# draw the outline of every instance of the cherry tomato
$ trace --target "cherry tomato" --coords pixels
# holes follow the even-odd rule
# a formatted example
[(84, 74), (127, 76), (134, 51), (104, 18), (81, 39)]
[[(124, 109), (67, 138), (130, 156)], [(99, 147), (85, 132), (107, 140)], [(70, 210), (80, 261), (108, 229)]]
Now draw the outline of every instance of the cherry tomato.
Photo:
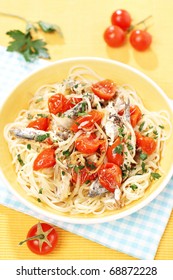
[[(89, 180), (90, 181), (95, 180), (97, 176), (97, 173), (89, 174), (89, 172), (87, 168), (85, 167), (79, 171), (80, 173), (80, 185), (84, 184), (85, 182)], [(76, 170), (73, 170), (72, 177), (72, 182), (76, 183), (77, 181), (78, 172), (77, 174), (75, 171)]]
[(112, 25), (108, 27), (104, 32), (103, 36), (105, 41), (109, 46), (114, 48), (122, 46), (125, 42), (126, 38), (126, 34), (125, 31), (118, 26), (114, 25)]
[(130, 27), (131, 23), (131, 17), (129, 13), (130, 12), (126, 12), (128, 11), (121, 9), (116, 10), (112, 15), (111, 18), (112, 25), (116, 25), (123, 29), (125, 31)]
[[(130, 106), (130, 118), (131, 124), (134, 128), (135, 127), (137, 123), (138, 123), (142, 116), (142, 115), (141, 111), (137, 105), (132, 105), (134, 106)], [(124, 110), (121, 110), (117, 113), (122, 116), (124, 114)]]
[(63, 113), (72, 108), (82, 99), (78, 98), (71, 98), (67, 99), (63, 94), (59, 93), (54, 95), (49, 98), (48, 103), (49, 112), (53, 114)]
[(47, 131), (50, 123), (50, 119), (45, 117), (40, 117), (42, 118), (39, 118), (36, 120), (30, 122), (27, 127), (29, 128), (33, 128), (35, 129)]
[(56, 162), (55, 157), (55, 149), (53, 148), (48, 148), (44, 150), (36, 157), (36, 158), (33, 165), (33, 169), (36, 171), (42, 169), (42, 168), (46, 168), (53, 167), (54, 166)]
[(116, 93), (116, 85), (112, 80), (106, 79), (107, 80), (103, 80), (91, 85), (92, 90), (96, 96), (97, 95), (100, 98), (105, 100), (109, 100), (113, 98)]
[(115, 141), (112, 145), (108, 147), (106, 155), (107, 157), (108, 162), (114, 163), (119, 166), (121, 166), (123, 163), (123, 156), (121, 152), (121, 154), (117, 153), (114, 151), (117, 146), (121, 144), (121, 142), (120, 137), (117, 137)]
[(113, 192), (114, 192), (116, 187), (120, 187), (121, 186), (122, 178), (122, 172), (119, 166), (113, 163), (109, 163), (109, 162), (107, 163), (102, 165), (98, 172), (98, 176), (100, 184), (108, 190), (108, 191)]
[(137, 147), (142, 149), (143, 152), (149, 155), (151, 155), (156, 149), (157, 144), (155, 140), (153, 138), (141, 135), (140, 133), (136, 131), (135, 133), (136, 135), (136, 141)]
[(141, 51), (146, 51), (144, 50), (148, 49), (152, 42), (152, 37), (147, 31), (143, 30), (133, 30), (130, 35), (130, 42), (131, 44), (136, 50)]
[(95, 139), (92, 135), (88, 136), (84, 134), (83, 134), (77, 138), (75, 142), (75, 148), (80, 152), (86, 154), (91, 154), (95, 153), (99, 148), (101, 144), (102, 145), (105, 141), (106, 140), (101, 140)]
[(39, 224), (35, 224), (28, 232), (26, 240), (23, 241), (18, 244), (21, 245), (25, 242), (26, 242), (28, 247), (33, 253), (41, 255), (47, 254), (53, 251), (57, 244), (58, 239), (58, 235), (56, 231), (52, 225), (45, 223), (37, 223)]
[(142, 115), (141, 111), (137, 105), (133, 105), (135, 106), (131, 106), (130, 109), (130, 118), (132, 127), (135, 127), (136, 125), (139, 121), (141, 119)]
[(94, 110), (92, 110), (92, 111), (88, 113), (88, 114), (77, 118), (71, 127), (71, 129), (73, 132), (77, 132), (80, 129), (85, 129), (90, 130), (94, 127), (94, 123), (100, 124), (102, 117), (103, 119), (104, 114), (101, 112)]

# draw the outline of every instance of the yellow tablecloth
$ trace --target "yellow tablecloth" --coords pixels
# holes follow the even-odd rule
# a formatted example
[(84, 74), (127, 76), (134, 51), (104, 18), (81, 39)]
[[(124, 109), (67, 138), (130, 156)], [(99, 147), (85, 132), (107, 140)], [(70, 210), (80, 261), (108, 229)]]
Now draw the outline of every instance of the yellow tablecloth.
[[(61, 27), (64, 37), (63, 39), (56, 35), (47, 34), (45, 38), (48, 43), (48, 48), (52, 60), (56, 60), (61, 58), (79, 56), (97, 56), (114, 59), (128, 64), (140, 70), (152, 78), (166, 93), (171, 98), (173, 98), (173, 81), (172, 77), (173, 63), (172, 47), (173, 43), (172, 28), (172, 18), (173, 2), (168, 0), (142, 0), (138, 1), (134, 0), (86, 0), (25, 0), (12, 1), (10, 0), (1, 0), (0, 12), (10, 13), (22, 16), (29, 20), (34, 21), (42, 20), (59, 25)], [(134, 24), (149, 15), (153, 16), (149, 23), (151, 24), (149, 31), (153, 36), (153, 42), (150, 51), (141, 53), (134, 50), (128, 42), (123, 48), (113, 49), (106, 46), (103, 40), (103, 32), (110, 23), (110, 17), (113, 11), (119, 8), (125, 8), (132, 14)], [(0, 259), (35, 259), (46, 258), (32, 254), (25, 245), (21, 247), (17, 246), (18, 242), (24, 239), (29, 228), (35, 223), (38, 223), (36, 219), (2, 206), (0, 206)], [(47, 259), (135, 259), (127, 255), (107, 248), (78, 236), (57, 228), (59, 235), (59, 243), (55, 251), (51, 254), (46, 256)], [(159, 246), (155, 259), (173, 259), (173, 212)], [(0, 25), (1, 31), (0, 40), (0, 44), (4, 46), (8, 46), (9, 38), (5, 33), (10, 30), (15, 29), (24, 30), (25, 24), (20, 20), (0, 15)]]

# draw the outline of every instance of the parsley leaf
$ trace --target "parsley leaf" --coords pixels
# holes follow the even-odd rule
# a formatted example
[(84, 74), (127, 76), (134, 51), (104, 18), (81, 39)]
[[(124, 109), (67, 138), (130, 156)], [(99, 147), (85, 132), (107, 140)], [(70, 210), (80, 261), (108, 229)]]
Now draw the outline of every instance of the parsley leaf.
[(41, 142), (48, 138), (49, 137), (49, 133), (47, 133), (45, 134), (36, 136), (35, 141), (37, 142)]
[(140, 153), (140, 159), (142, 160), (146, 160), (148, 156), (146, 156), (148, 155), (144, 153)]
[(17, 155), (17, 159), (22, 167), (23, 165), (24, 167), (24, 163), (22, 159), (20, 154)]
[(120, 144), (118, 145), (117, 145), (115, 149), (114, 148), (113, 153), (121, 154), (123, 151), (123, 146), (124, 145)]
[(24, 33), (19, 30), (13, 30), (11, 31), (7, 31), (9, 32), (5, 33), (15, 40), (10, 42), (8, 48), (7, 46), (7, 51), (13, 52), (14, 51), (21, 53), (24, 57), (26, 61), (32, 62), (33, 61), (40, 57), (45, 58), (50, 58), (46, 48), (44, 47), (46, 44), (47, 43), (40, 39), (34, 40), (33, 40), (30, 32), (28, 31), (25, 33)]
[(138, 187), (138, 186), (134, 184), (130, 185), (130, 188), (134, 191), (139, 188)]
[(52, 24), (47, 22), (41, 21), (39, 21), (37, 22), (39, 26), (42, 30), (43, 31), (46, 33), (57, 32), (62, 36), (62, 33), (60, 27), (55, 24)]
[(155, 180), (156, 179), (158, 179), (162, 176), (158, 173), (156, 173), (152, 172), (151, 174), (151, 178)]

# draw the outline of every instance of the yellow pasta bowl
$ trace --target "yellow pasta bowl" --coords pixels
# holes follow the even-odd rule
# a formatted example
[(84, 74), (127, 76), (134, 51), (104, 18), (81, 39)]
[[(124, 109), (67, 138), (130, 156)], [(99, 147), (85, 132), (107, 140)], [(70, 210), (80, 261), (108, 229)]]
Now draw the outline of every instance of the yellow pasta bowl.
[(20, 111), (28, 108), (28, 103), (38, 88), (46, 84), (61, 82), (68, 76), (69, 70), (72, 67), (78, 65), (84, 65), (92, 69), (100, 76), (114, 81), (118, 84), (129, 84), (134, 88), (141, 99), (145, 107), (150, 111), (155, 111), (166, 110), (170, 116), (171, 123), (173, 123), (173, 113), (170, 105), (170, 101), (166, 95), (158, 85), (148, 77), (139, 71), (129, 66), (119, 62), (107, 59), (90, 57), (81, 57), (77, 58), (70, 58), (57, 61), (41, 69), (34, 72), (25, 79), (13, 90), (4, 103), (0, 112), (0, 146), (1, 154), (0, 161), (1, 173), (5, 186), (23, 203), (31, 209), (42, 215), (56, 220), (72, 223), (81, 224), (99, 223), (106, 222), (122, 218), (137, 211), (146, 205), (159, 195), (160, 192), (165, 188), (173, 173), (173, 149), (172, 145), (173, 141), (173, 135), (172, 133), (166, 144), (164, 154), (160, 162), (161, 169), (163, 170), (163, 174), (159, 180), (153, 180), (142, 197), (117, 210), (107, 211), (101, 214), (72, 214), (60, 212), (43, 203), (41, 203), (31, 196), (28, 196), (24, 190), (17, 181), (17, 178), (14, 167), (12, 164), (12, 158), (7, 143), (4, 138), (4, 127), (15, 120)]

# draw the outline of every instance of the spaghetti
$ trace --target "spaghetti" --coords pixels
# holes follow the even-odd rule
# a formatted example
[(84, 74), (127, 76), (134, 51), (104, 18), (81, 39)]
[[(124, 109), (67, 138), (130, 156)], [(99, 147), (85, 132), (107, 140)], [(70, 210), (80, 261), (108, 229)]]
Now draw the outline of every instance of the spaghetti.
[(126, 85), (116, 85), (112, 80), (105, 80), (88, 67), (79, 65), (70, 69), (67, 79), (59, 83), (45, 85), (38, 89), (29, 103), (29, 108), (20, 112), (16, 120), (5, 127), (4, 134), (8, 144), (19, 183), (29, 196), (33, 196), (40, 203), (45, 203), (60, 212), (68, 212), (72, 214), (87, 213), (99, 214), (120, 208), (143, 196), (146, 190), (150, 185), (152, 180), (158, 179), (164, 171), (160, 167), (159, 163), (164, 151), (165, 142), (169, 138), (172, 128), (167, 111), (151, 112), (147, 110), (133, 88)]

